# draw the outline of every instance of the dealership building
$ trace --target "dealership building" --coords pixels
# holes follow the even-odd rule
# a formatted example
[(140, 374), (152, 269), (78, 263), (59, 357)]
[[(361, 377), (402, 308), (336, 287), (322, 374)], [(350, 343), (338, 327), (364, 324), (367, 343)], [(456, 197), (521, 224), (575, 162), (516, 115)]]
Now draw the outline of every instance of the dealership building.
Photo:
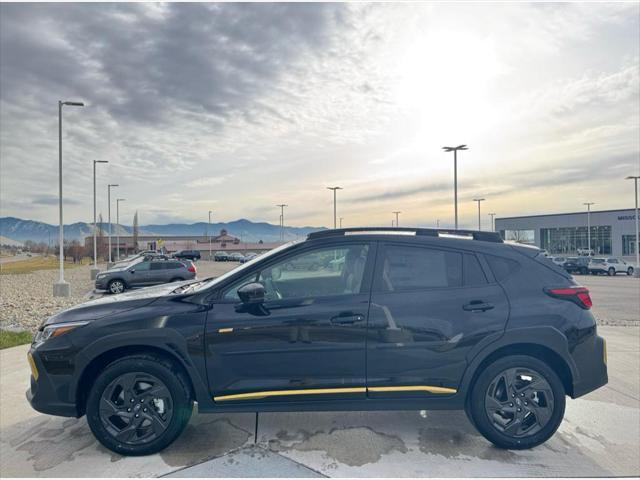
[[(587, 230), (588, 220), (586, 211), (569, 213), (495, 218), (495, 229), (500, 232), (503, 238), (537, 246), (542, 249), (546, 249), (550, 254), (577, 255), (578, 249), (588, 249), (588, 234)], [(635, 209), (630, 209), (614, 210), (590, 211), (591, 236), (591, 249), (598, 255), (622, 258), (628, 261), (635, 262)]]

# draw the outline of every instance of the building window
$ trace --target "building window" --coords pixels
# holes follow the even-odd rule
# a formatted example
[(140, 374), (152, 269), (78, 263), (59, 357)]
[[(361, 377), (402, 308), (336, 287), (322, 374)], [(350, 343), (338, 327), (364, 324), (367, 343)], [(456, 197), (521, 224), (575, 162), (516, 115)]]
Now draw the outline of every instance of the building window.
[(630, 256), (635, 255), (636, 251), (635, 247), (637, 246), (635, 235), (622, 235), (622, 256)]
[[(544, 228), (540, 230), (541, 236), (541, 248), (546, 250), (552, 254), (576, 254), (578, 249), (588, 249), (588, 236), (587, 227), (580, 227)], [(596, 255), (610, 255), (612, 252), (612, 241), (611, 226), (592, 226), (590, 234), (591, 243), (590, 247)]]
[(535, 230), (505, 230), (503, 236), (504, 239), (508, 241), (513, 241), (519, 243), (531, 245), (535, 245)]

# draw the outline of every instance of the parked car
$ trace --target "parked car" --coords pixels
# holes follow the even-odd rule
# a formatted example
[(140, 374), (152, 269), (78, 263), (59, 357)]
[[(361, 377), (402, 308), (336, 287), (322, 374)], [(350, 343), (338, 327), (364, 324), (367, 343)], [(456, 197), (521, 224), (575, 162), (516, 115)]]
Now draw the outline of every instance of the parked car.
[(562, 256), (555, 256), (551, 257), (547, 257), (551, 259), (553, 263), (561, 267), (562, 267), (565, 262), (566, 262), (567, 258)]
[(182, 259), (187, 259), (192, 261), (196, 261), (201, 259), (201, 255), (200, 251), (196, 250), (182, 250), (173, 254), (174, 259), (175, 258)]
[(234, 252), (229, 255), (229, 261), (234, 261), (242, 263), (244, 263), (244, 257), (241, 253), (237, 252)]
[[(478, 431), (499, 448), (529, 449), (551, 438), (563, 419), (566, 395), (577, 399), (607, 383), (606, 349), (590, 309), (592, 304), (588, 289), (577, 285), (569, 274), (546, 259), (537, 248), (504, 243), (496, 232), (374, 228), (314, 231), (303, 241), (286, 244), (215, 279), (153, 287), (75, 306), (46, 319), (38, 330), (28, 354), (32, 373), (27, 397), (33, 408), (43, 413), (75, 417), (86, 415), (89, 428), (105, 447), (124, 456), (156, 453), (171, 444), (186, 427), (196, 401), (199, 413), (317, 410), (385, 410), (464, 409)], [(285, 264), (313, 265), (307, 258), (333, 258), (336, 270), (284, 269)]]
[(589, 257), (568, 257), (566, 261), (561, 266), (569, 273), (589, 274), (588, 266), (589, 264)]
[(632, 265), (620, 259), (608, 257), (610, 258), (592, 258), (588, 267), (590, 274), (607, 274), (612, 277), (618, 273), (625, 273), (628, 275), (633, 275), (634, 269)]
[(257, 257), (258, 255), (255, 253), (251, 252), (247, 254), (246, 254), (240, 262), (243, 263), (245, 263)]
[(95, 287), (98, 290), (105, 290), (110, 293), (115, 294), (119, 294), (130, 288), (154, 285), (170, 282), (174, 282), (193, 279), (196, 275), (196, 269), (193, 263), (189, 261), (167, 260), (160, 260), (156, 258), (145, 259), (116, 268), (111, 269), (100, 273), (96, 276)]
[(223, 251), (219, 251), (214, 254), (214, 261), (229, 261), (229, 257), (230, 258), (228, 253)]

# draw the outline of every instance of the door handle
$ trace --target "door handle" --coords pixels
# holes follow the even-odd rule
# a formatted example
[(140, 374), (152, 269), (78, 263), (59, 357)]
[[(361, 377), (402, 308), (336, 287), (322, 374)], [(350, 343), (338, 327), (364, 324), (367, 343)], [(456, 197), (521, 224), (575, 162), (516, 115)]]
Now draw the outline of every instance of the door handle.
[(345, 314), (340, 314), (331, 318), (330, 321), (334, 324), (351, 324), (362, 321), (364, 320), (364, 316), (359, 314), (353, 314), (349, 312)]
[(479, 300), (475, 300), (463, 306), (463, 310), (472, 312), (479, 311), (483, 312), (495, 308), (491, 303), (485, 302)]

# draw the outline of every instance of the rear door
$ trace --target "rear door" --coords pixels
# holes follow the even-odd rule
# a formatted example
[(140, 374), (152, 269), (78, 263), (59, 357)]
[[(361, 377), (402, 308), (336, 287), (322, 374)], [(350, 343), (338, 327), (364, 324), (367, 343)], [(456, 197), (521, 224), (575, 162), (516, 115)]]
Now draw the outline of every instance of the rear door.
[(151, 264), (150, 273), (148, 283), (151, 284), (157, 284), (164, 283), (169, 281), (168, 276), (171, 273), (168, 268), (170, 263), (166, 261), (152, 261)]
[(508, 316), (508, 303), (502, 288), (488, 279), (480, 259), (473, 253), (417, 245), (387, 243), (379, 248), (370, 309), (367, 354), (367, 384), (370, 397), (418, 397), (455, 393), (467, 365), (469, 353), (479, 344), (498, 336), (504, 330)]

